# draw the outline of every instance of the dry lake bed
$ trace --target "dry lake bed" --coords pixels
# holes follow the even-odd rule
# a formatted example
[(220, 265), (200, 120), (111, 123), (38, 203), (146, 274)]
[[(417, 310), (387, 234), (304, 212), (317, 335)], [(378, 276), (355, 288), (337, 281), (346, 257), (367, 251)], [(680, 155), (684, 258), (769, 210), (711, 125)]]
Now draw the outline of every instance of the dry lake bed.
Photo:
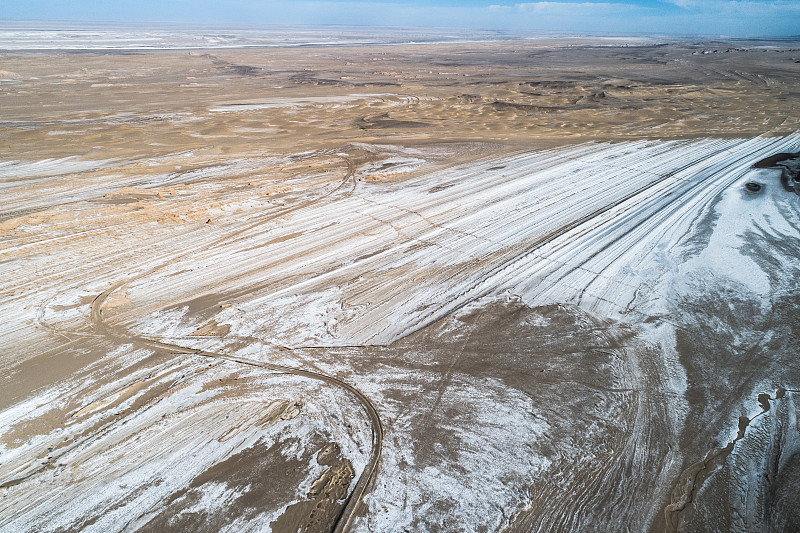
[(699, 42), (647, 37), (412, 38), (404, 34), (216, 35), (0, 31), (0, 532), (126, 531), (430, 532), (627, 531), (800, 531), (800, 41)]

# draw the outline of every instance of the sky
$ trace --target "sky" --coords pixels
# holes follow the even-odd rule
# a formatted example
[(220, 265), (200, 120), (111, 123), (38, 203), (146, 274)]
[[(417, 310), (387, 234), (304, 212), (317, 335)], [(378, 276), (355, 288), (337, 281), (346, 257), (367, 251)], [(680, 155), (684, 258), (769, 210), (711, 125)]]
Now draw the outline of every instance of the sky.
[(89, 22), (151, 22), (185, 24), (242, 25), (298, 24), (442, 27), (500, 30), (538, 30), (584, 32), (685, 34), (743, 36), (781, 36), (800, 35), (800, 0), (571, 0), (516, 2), (496, 0), (230, 0), (0, 0), (0, 20), (82, 21)]

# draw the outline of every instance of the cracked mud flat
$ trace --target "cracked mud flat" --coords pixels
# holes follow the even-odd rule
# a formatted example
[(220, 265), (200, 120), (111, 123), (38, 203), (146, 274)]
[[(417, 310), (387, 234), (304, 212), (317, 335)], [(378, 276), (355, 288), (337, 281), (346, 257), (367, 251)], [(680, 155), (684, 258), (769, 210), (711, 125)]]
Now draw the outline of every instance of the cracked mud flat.
[(790, 531), (799, 529), (800, 433), (798, 426), (800, 279), (800, 201), (790, 174), (797, 165), (770, 157), (800, 152), (797, 44), (603, 42), (544, 39), (483, 43), (121, 53), (2, 52), (0, 266), (0, 530), (7, 531), (408, 531)]

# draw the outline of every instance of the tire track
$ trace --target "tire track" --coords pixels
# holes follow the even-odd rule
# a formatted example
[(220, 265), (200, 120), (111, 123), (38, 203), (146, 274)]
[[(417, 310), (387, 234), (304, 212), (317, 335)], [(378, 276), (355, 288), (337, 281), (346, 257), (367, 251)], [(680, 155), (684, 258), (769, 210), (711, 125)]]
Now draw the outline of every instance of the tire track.
[(123, 329), (110, 326), (103, 320), (103, 305), (114, 292), (125, 284), (119, 283), (99, 295), (91, 302), (91, 322), (94, 329), (99, 333), (123, 343), (132, 343), (140, 346), (175, 354), (188, 354), (218, 360), (223, 360), (320, 381), (326, 384), (344, 389), (360, 403), (371, 424), (372, 434), (372, 446), (369, 460), (361, 475), (350, 493), (333, 529), (333, 533), (342, 533), (348, 529), (354, 518), (357, 509), (370, 484), (376, 477), (383, 444), (383, 429), (381, 419), (375, 406), (367, 396), (351, 384), (332, 376), (319, 372), (257, 361), (252, 359), (213, 352), (155, 340), (129, 333)]
[[(376, 477), (383, 444), (383, 428), (379, 414), (375, 406), (367, 396), (351, 384), (332, 376), (316, 371), (262, 362), (242, 357), (202, 350), (132, 334), (123, 329), (110, 326), (103, 319), (103, 307), (109, 297), (126, 284), (153, 274), (169, 262), (192, 255), (196, 250), (189, 250), (176, 256), (165, 257), (164, 263), (131, 279), (116, 283), (109, 289), (96, 296), (90, 304), (90, 321), (93, 333), (77, 332), (78, 336), (99, 336), (112, 339), (124, 344), (132, 343), (144, 347), (174, 354), (187, 354), (222, 361), (228, 361), (314, 380), (343, 389), (358, 401), (370, 423), (372, 436), (370, 456), (366, 466), (347, 497), (345, 504), (335, 521), (332, 533), (341, 533), (347, 530), (353, 522), (357, 510), (371, 483)], [(232, 236), (240, 236), (270, 221), (307, 207), (332, 195), (352, 182), (352, 189), (345, 193), (350, 194), (355, 187), (355, 165), (350, 158), (341, 156), (347, 166), (347, 172), (338, 185), (323, 195), (289, 207), (236, 231), (222, 236), (207, 246), (211, 247), (230, 242)], [(36, 324), (52, 333), (66, 336), (70, 334), (43, 320), (45, 304), (38, 310)], [(279, 349), (291, 351), (288, 347), (274, 346)]]

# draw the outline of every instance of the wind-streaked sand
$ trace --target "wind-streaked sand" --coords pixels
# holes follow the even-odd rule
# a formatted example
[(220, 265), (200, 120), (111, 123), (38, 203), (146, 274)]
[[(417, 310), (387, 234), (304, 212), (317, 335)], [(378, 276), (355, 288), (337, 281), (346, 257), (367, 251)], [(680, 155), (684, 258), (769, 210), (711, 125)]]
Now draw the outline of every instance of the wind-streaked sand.
[(800, 196), (781, 185), (780, 170), (751, 167), (772, 154), (800, 151), (800, 66), (796, 43), (624, 43), (543, 40), (349, 47), (81, 53), (16, 51), (0, 53), (0, 192), (0, 391), (0, 529), (24, 531), (157, 529), (315, 531), (611, 531), (792, 530), (800, 521), (792, 496), (798, 487), (797, 363), (800, 265)]

